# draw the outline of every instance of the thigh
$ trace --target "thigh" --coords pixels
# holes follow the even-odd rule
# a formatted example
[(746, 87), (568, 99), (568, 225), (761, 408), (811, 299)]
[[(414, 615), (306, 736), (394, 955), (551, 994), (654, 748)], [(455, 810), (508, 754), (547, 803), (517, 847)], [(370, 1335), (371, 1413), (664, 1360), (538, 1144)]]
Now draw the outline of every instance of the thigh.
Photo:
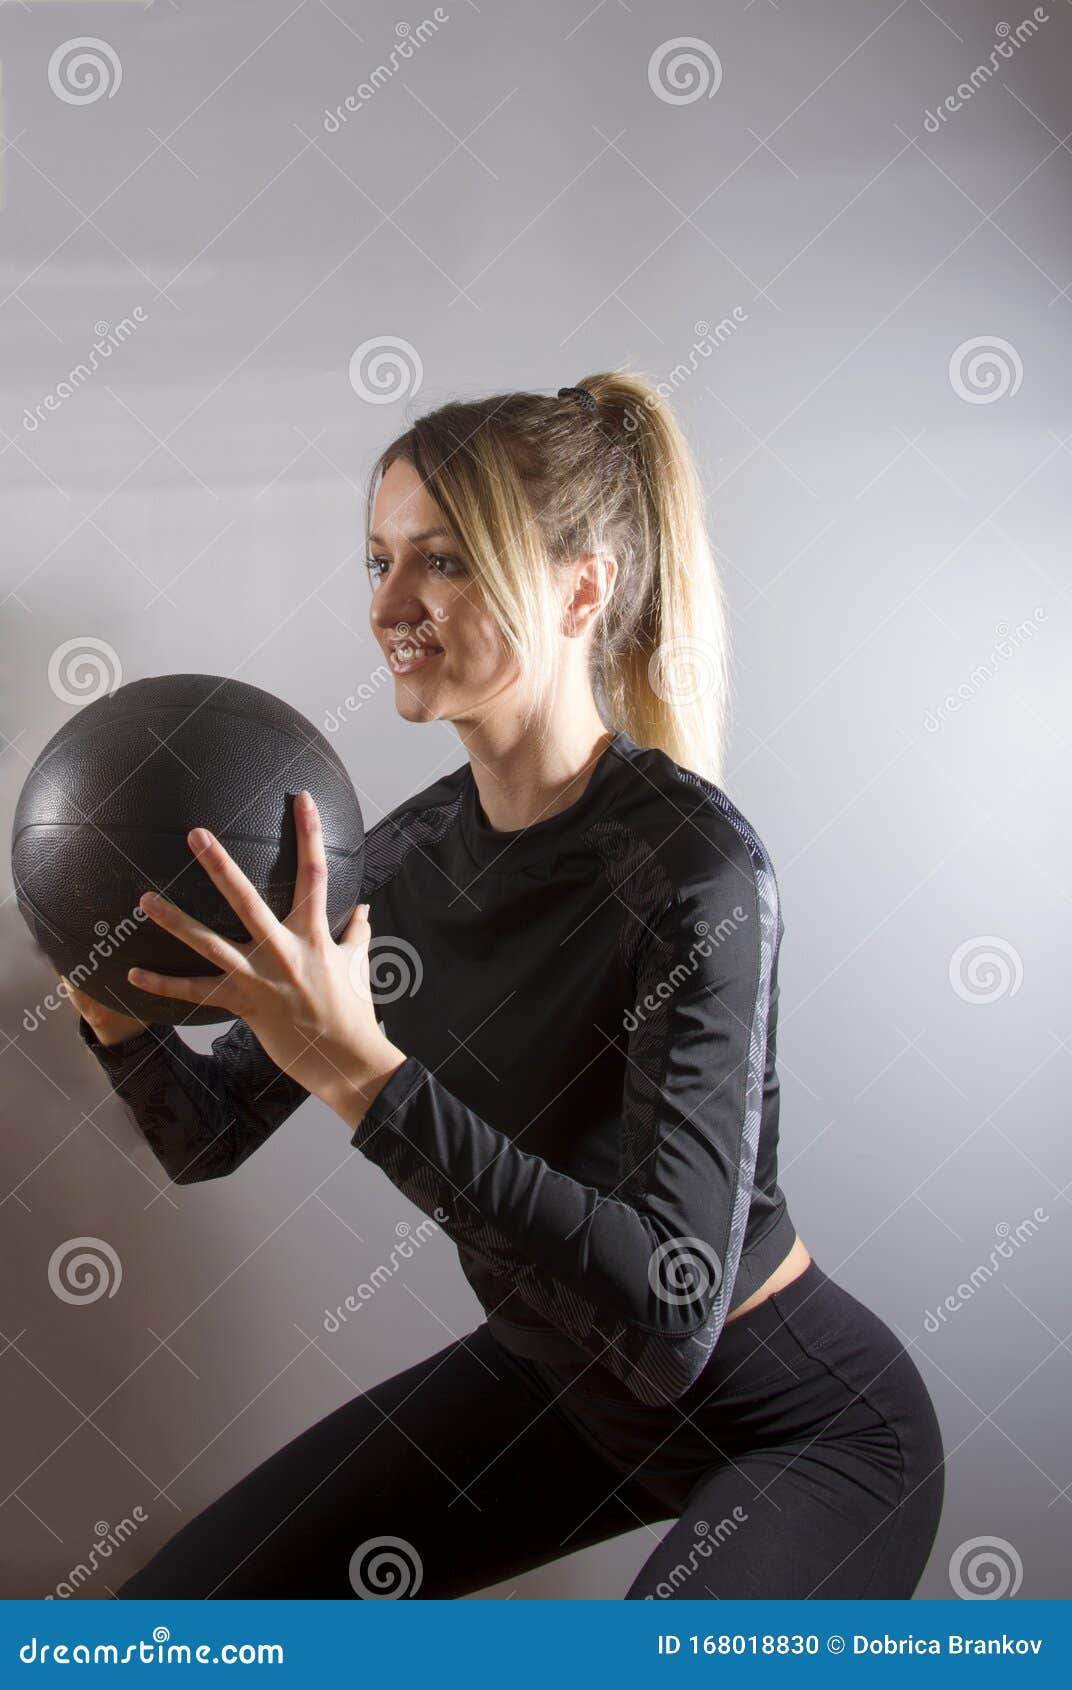
[(117, 1592), (121, 1598), (457, 1598), (659, 1517), (667, 1512), (611, 1468), (540, 1395), (483, 1326), (345, 1404), (279, 1450), (183, 1528)]

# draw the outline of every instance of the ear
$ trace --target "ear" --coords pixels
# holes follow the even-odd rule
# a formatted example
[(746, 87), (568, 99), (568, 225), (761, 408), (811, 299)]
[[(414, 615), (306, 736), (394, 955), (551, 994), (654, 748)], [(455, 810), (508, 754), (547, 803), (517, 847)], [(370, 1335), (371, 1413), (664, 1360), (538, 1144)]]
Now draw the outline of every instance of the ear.
[(617, 573), (617, 562), (610, 553), (585, 553), (578, 558), (571, 584), (565, 597), (562, 630), (566, 637), (575, 638), (585, 634), (600, 614), (610, 598)]

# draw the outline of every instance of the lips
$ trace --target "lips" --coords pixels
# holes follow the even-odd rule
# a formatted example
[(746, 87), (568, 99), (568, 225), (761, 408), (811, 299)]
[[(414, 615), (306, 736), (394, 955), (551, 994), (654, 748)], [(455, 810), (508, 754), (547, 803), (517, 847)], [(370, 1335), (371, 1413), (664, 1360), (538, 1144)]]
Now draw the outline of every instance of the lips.
[(444, 653), (442, 648), (421, 642), (406, 641), (395, 645), (389, 653), (389, 664), (396, 673), (408, 673), (424, 665)]

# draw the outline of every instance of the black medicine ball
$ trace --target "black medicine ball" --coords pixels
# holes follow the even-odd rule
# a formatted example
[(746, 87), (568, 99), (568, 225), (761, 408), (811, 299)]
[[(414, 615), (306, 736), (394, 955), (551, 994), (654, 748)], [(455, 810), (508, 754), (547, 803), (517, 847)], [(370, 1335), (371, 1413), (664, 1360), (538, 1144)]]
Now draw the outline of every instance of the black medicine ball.
[(165, 974), (213, 976), (221, 971), (137, 910), (139, 895), (153, 889), (225, 938), (244, 942), (251, 936), (195, 858), (185, 836), (200, 824), (213, 832), (280, 920), (292, 906), (298, 858), (292, 799), (304, 787), (311, 792), (320, 811), (328, 866), (327, 911), (332, 937), (339, 939), (361, 895), (365, 853), (362, 816), (353, 786), (332, 745), (309, 720), (267, 691), (224, 677), (184, 673), (134, 681), (80, 709), (51, 739), (37, 758), (20, 794), (13, 825), (12, 866), (17, 902), (28, 927), (55, 966), (96, 1001), (147, 1022), (201, 1024), (234, 1019), (225, 1008), (193, 1004), (137, 990), (125, 977), (134, 965)]

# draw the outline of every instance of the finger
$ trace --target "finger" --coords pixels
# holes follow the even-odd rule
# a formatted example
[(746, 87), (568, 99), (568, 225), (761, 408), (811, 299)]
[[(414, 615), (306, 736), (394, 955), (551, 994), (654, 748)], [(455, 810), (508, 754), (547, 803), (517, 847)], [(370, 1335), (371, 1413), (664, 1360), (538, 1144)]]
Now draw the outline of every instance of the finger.
[(368, 913), (370, 907), (368, 903), (359, 903), (354, 910), (342, 935), (340, 941), (342, 945), (367, 943), (371, 936), (371, 929), (368, 922)]
[(292, 932), (308, 935), (327, 932), (327, 890), (328, 870), (321, 822), (316, 804), (309, 792), (305, 788), (294, 798), (294, 814), (298, 845), (298, 863), (292, 907), (284, 923)]
[(170, 976), (133, 967), (127, 971), (127, 978), (130, 984), (145, 992), (196, 1004), (212, 1002), (224, 1008), (228, 1007), (221, 994), (232, 983), (229, 975), (214, 977), (186, 977)]
[(188, 842), (211, 880), (238, 916), (255, 942), (261, 943), (273, 939), (281, 925), (247, 877), (216, 838), (206, 828), (194, 828), (188, 836)]
[(145, 892), (139, 900), (139, 904), (156, 924), (173, 934), (206, 959), (226, 971), (243, 972), (249, 967), (242, 951), (208, 927), (185, 913), (168, 900), (153, 892)]

